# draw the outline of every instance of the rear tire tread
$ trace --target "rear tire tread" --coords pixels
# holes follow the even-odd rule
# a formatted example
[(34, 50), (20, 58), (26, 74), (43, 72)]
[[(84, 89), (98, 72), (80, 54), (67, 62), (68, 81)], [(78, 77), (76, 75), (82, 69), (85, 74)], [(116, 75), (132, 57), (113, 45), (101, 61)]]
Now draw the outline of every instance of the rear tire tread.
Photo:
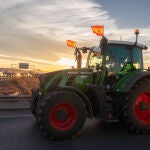
[(119, 117), (122, 124), (127, 126), (131, 132), (138, 134), (144, 135), (146, 134), (150, 134), (150, 129), (146, 128), (142, 127), (144, 128), (139, 129), (134, 121), (131, 120), (130, 115), (128, 112), (130, 102), (129, 104), (129, 102), (130, 100), (136, 92), (136, 90), (140, 88), (141, 90), (144, 86), (143, 87), (144, 83), (149, 84), (150, 84), (150, 80), (146, 78), (145, 80), (145, 78), (141, 80), (136, 83), (130, 91), (129, 90), (128, 96), (125, 97), (122, 101), (121, 107), (120, 110), (120, 115)]

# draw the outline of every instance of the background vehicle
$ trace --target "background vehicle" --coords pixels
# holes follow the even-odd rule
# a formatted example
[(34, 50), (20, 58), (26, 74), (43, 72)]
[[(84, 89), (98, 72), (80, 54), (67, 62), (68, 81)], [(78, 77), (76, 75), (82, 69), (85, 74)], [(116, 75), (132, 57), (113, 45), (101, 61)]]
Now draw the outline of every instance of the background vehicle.
[[(143, 69), (142, 51), (148, 48), (144, 45), (137, 43), (137, 38), (139, 33), (136, 29), (136, 42), (109, 41), (103, 36), (100, 42), (100, 46), (88, 48), (87, 47), (77, 48), (75, 42), (69, 41), (68, 46), (75, 48), (75, 53), (77, 61), (77, 69), (61, 70), (45, 74), (40, 77), (40, 90), (33, 90), (33, 98), (31, 106), (32, 111), (36, 118), (40, 128), (45, 135), (50, 139), (64, 139), (69, 138), (77, 134), (83, 126), (87, 117), (91, 118), (95, 117), (107, 122), (118, 121), (118, 120), (128, 127), (132, 132), (144, 134), (150, 133), (150, 72)], [(89, 51), (86, 68), (81, 68), (81, 63), (82, 57), (81, 52), (85, 53)], [(94, 32), (98, 35), (102, 35), (102, 26), (93, 26)]]

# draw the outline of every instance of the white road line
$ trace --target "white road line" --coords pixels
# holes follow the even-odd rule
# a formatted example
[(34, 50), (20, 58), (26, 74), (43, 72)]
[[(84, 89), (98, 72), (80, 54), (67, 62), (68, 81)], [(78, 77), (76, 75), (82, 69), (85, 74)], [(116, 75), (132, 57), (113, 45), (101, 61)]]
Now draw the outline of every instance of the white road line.
[(11, 118), (24, 117), (33, 117), (33, 115), (17, 115), (11, 116), (7, 116), (3, 115), (5, 116), (0, 116), (0, 118)]

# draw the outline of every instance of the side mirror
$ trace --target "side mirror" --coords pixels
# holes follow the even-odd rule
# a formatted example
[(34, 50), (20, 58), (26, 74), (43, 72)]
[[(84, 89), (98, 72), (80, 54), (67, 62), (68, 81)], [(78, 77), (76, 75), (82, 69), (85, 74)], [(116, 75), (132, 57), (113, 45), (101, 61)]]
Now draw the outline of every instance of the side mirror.
[(145, 45), (143, 49), (146, 50), (149, 48)]

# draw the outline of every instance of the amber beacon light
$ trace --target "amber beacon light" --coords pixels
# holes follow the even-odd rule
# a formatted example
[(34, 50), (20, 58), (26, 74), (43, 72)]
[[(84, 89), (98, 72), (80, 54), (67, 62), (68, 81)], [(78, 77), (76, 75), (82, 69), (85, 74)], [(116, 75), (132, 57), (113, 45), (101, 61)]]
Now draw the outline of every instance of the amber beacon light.
[(136, 29), (135, 32), (135, 34), (139, 34), (139, 29)]

